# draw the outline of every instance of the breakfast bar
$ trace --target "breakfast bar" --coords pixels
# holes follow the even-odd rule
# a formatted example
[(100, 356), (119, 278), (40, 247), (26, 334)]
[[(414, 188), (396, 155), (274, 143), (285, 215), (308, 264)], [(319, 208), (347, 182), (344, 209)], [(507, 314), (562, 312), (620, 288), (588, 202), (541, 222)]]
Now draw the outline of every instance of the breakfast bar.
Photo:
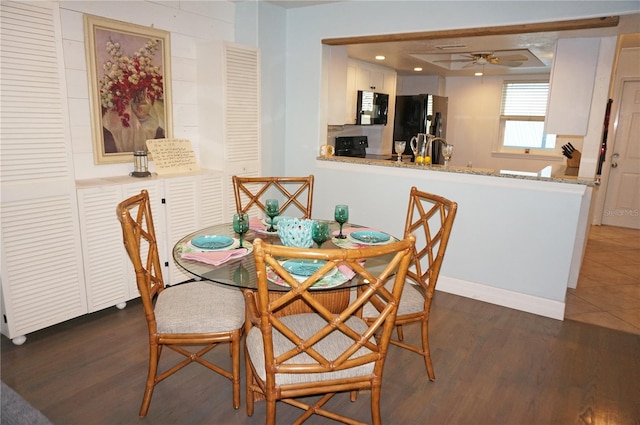
[[(383, 227), (396, 234), (401, 233), (406, 194), (413, 185), (458, 201), (459, 208), (437, 289), (443, 291), (561, 320), (564, 316), (566, 289), (576, 286), (585, 244), (592, 193), (598, 182), (555, 173), (548, 169), (543, 173), (524, 173), (439, 165), (426, 166), (375, 158), (332, 157), (317, 157), (315, 176), (328, 190), (317, 190), (318, 214), (324, 214), (320, 207), (327, 202), (325, 193), (335, 200), (335, 190), (347, 193), (354, 220), (373, 227)], [(366, 212), (376, 210), (375, 216)]]

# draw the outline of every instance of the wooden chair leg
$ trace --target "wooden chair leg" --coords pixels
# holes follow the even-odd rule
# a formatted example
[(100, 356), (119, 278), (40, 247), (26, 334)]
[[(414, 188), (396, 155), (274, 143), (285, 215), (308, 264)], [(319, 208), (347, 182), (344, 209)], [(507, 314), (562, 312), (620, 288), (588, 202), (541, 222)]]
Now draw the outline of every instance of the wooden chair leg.
[(371, 391), (371, 405), (372, 425), (381, 425), (382, 421), (381, 422), (380, 403), (380, 386), (374, 386)]
[(399, 342), (404, 340), (403, 331), (402, 325), (397, 325), (396, 328), (397, 333)]
[(248, 416), (252, 416), (254, 412), (254, 393), (252, 389), (253, 381), (253, 374), (250, 363), (249, 356), (245, 345), (245, 362), (246, 380), (245, 384), (246, 396), (246, 411)]
[(153, 393), (154, 389), (161, 348), (161, 347), (156, 344), (151, 344), (149, 354), (149, 368), (142, 402), (139, 414), (140, 417), (144, 417), (147, 415)]
[(423, 355), (428, 376), (430, 381), (435, 381), (435, 376), (433, 368), (429, 345), (428, 334), (428, 321), (424, 320), (421, 324), (422, 342)]
[(240, 405), (240, 394), (241, 390), (240, 385), (240, 338), (238, 334), (238, 337), (232, 341), (230, 345), (232, 350), (232, 378), (233, 400), (233, 405), (235, 409), (239, 409)]
[(275, 399), (271, 400), (267, 399), (266, 404), (266, 425), (275, 425), (276, 423), (276, 401)]

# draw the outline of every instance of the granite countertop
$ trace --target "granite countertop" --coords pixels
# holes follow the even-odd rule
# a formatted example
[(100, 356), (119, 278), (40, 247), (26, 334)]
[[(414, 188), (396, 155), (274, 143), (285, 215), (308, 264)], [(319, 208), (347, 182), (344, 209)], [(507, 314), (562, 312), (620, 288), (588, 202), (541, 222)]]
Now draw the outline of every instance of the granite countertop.
[(494, 177), (546, 181), (594, 186), (599, 185), (599, 181), (592, 179), (587, 179), (576, 176), (561, 175), (553, 172), (553, 168), (550, 164), (538, 173), (513, 170), (498, 170), (481, 168), (437, 165), (428, 165), (416, 164), (408, 160), (411, 156), (407, 155), (403, 162), (398, 163), (395, 158), (388, 155), (372, 155), (368, 154), (366, 158), (346, 157), (341, 156), (319, 157), (317, 159), (323, 161), (360, 164), (411, 169), (418, 171), (431, 171), (455, 173), (473, 175), (493, 176)]

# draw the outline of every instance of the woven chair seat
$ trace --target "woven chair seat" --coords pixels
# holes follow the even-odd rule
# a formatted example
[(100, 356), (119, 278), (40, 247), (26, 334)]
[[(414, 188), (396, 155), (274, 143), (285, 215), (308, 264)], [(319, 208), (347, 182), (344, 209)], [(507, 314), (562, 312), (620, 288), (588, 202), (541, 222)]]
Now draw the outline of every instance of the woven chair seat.
[(244, 298), (241, 292), (233, 289), (229, 289), (205, 282), (191, 282), (185, 284), (168, 287), (158, 295), (155, 307), (155, 312), (158, 332), (177, 334), (200, 333), (204, 334), (222, 332), (242, 328), (244, 321), (244, 313), (245, 305)]
[[(398, 309), (397, 315), (411, 314), (423, 311), (425, 299), (421, 292), (411, 280), (407, 280), (404, 285)], [(372, 304), (368, 302), (363, 309), (363, 317), (377, 317), (378, 312)], [(393, 280), (384, 285), (389, 291), (393, 286)], [(350, 295), (355, 299), (355, 293)]]
[[(276, 384), (281, 385), (311, 382), (325, 381), (370, 375), (373, 371), (374, 361), (354, 368), (324, 373), (306, 374), (302, 373), (288, 374), (277, 373), (275, 377)], [(309, 338), (321, 328), (328, 323), (316, 314), (299, 314), (282, 318), (283, 323), (301, 337)], [(259, 328), (255, 327), (250, 330), (246, 338), (246, 346), (257, 373), (262, 380), (266, 379), (264, 356), (264, 346), (262, 334)], [(353, 339), (347, 337), (339, 331), (335, 331), (315, 346), (316, 350), (327, 359), (335, 359), (354, 343)], [(294, 347), (293, 343), (274, 328), (273, 335), (274, 356), (278, 356)], [(345, 323), (357, 332), (362, 332), (368, 328), (367, 323), (356, 317), (351, 317)], [(317, 362), (304, 352), (290, 359), (289, 363), (317, 364)], [(356, 358), (371, 352), (363, 346), (349, 358)]]

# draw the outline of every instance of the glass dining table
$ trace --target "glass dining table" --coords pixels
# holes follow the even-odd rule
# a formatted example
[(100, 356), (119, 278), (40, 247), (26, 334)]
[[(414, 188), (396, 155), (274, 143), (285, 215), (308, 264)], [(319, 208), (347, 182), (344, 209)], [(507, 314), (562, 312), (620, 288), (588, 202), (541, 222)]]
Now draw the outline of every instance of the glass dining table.
[[(278, 233), (264, 230), (251, 229), (244, 235), (242, 247), (239, 246), (238, 235), (234, 232), (232, 222), (203, 228), (185, 236), (173, 246), (173, 258), (177, 265), (196, 278), (244, 290), (257, 291), (257, 278), (253, 254), (253, 242), (257, 237), (271, 244), (281, 244)], [(338, 311), (348, 305), (350, 289), (362, 284), (359, 277), (350, 278), (338, 270), (336, 273), (321, 280), (313, 288), (315, 297), (331, 310)], [(219, 238), (222, 240), (231, 239), (233, 244), (225, 248), (209, 250), (214, 252), (238, 250), (237, 256), (219, 264), (212, 264), (197, 259), (199, 254), (208, 251), (197, 246), (199, 241), (204, 238), (215, 241)], [(369, 230), (363, 226), (351, 224), (343, 229), (347, 239), (339, 239), (334, 236), (323, 243), (321, 249), (348, 249), (368, 246), (349, 236), (352, 232)], [(275, 297), (280, 293), (287, 291), (291, 288), (274, 274), (270, 274), (268, 269), (269, 292)], [(368, 260), (367, 268), (383, 268), (386, 262), (382, 259)], [(287, 314), (309, 311), (301, 304), (297, 310), (293, 305)], [(338, 230), (338, 224), (330, 221), (330, 230), (332, 234)], [(399, 240), (389, 234), (389, 242)], [(231, 252), (231, 258), (236, 253)], [(237, 248), (246, 249), (241, 251)]]

